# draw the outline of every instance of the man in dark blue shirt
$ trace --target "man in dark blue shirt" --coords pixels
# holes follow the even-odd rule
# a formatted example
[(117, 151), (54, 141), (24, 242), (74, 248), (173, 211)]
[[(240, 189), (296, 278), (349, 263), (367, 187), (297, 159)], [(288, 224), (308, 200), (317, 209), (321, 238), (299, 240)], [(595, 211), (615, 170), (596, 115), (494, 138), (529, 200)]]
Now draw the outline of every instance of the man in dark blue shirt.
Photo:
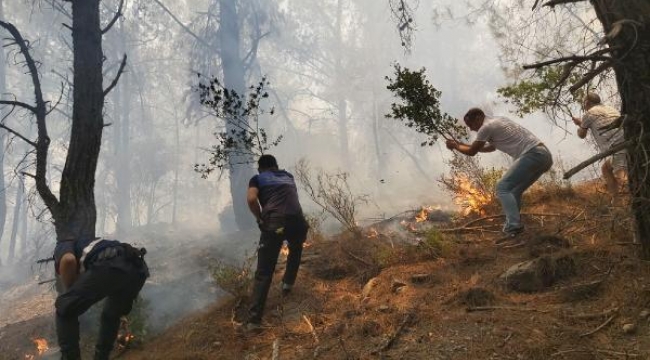
[(55, 268), (64, 288), (62, 293), (58, 296), (55, 303), (56, 313), (56, 328), (59, 346), (61, 350), (62, 360), (81, 360), (79, 342), (79, 324), (78, 317), (102, 299), (106, 299), (101, 316), (101, 323), (95, 351), (94, 360), (108, 360), (119, 330), (121, 316), (127, 315), (131, 310), (133, 303), (149, 274), (147, 266), (143, 259), (144, 249), (135, 249), (131, 245), (114, 240), (107, 240), (99, 238), (85, 239), (71, 237), (58, 241), (54, 251)]
[(304, 217), (298, 198), (297, 188), (292, 174), (284, 170), (279, 170), (277, 160), (271, 155), (262, 155), (258, 161), (258, 175), (253, 176), (250, 181), (247, 196), (247, 202), (252, 213), (255, 217), (261, 231), (258, 253), (258, 259), (254, 282), (254, 287), (249, 311), (248, 326), (252, 328), (260, 326), (264, 307), (283, 241), (287, 239), (289, 250), (286, 267), (282, 282), (282, 292), (284, 296), (290, 292), (295, 281), (300, 263), (303, 245), (308, 231), (308, 225)]

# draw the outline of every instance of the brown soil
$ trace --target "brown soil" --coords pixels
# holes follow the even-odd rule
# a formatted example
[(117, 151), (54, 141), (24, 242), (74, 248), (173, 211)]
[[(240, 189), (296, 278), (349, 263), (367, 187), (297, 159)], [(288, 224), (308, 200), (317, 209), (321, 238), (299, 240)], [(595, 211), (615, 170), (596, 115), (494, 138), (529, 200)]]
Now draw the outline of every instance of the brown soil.
[[(441, 239), (431, 243), (422, 223), (415, 232), (383, 233), (371, 238), (361, 235), (343, 235), (333, 239), (315, 242), (305, 249), (303, 262), (296, 286), (290, 295), (282, 298), (278, 285), (283, 269), (280, 265), (268, 299), (264, 328), (256, 333), (239, 331), (232, 320), (236, 312), (245, 308), (245, 299), (232, 298), (183, 320), (137, 347), (115, 355), (126, 360), (164, 359), (539, 359), (601, 359), (650, 358), (650, 318), (640, 316), (650, 305), (650, 263), (639, 260), (632, 239), (630, 215), (623, 206), (612, 206), (607, 195), (598, 191), (598, 184), (584, 184), (570, 192), (565, 189), (538, 189), (525, 198), (526, 232), (520, 237), (525, 240), (523, 246), (508, 247), (494, 245), (500, 234), (493, 232), (503, 219), (462, 219), (448, 228), (459, 228), (473, 220), (470, 231), (444, 232)], [(508, 291), (498, 277), (514, 264), (541, 257), (558, 255), (571, 257), (573, 272), (558, 278), (542, 291), (527, 294)], [(636, 324), (635, 331), (623, 331), (624, 324)]]
[[(130, 360), (151, 359), (529, 359), (583, 359), (648, 358), (650, 351), (648, 318), (641, 318), (640, 313), (650, 306), (650, 264), (637, 259), (629, 226), (630, 218), (623, 207), (611, 207), (606, 195), (599, 192), (594, 184), (586, 184), (573, 191), (551, 192), (541, 189), (527, 197), (526, 213), (556, 215), (550, 216), (526, 215), (526, 245), (512, 248), (496, 247), (493, 241), (500, 235), (490, 232), (444, 233), (442, 251), (431, 252), (428, 246), (414, 245), (421, 234), (413, 234), (414, 242), (391, 243), (383, 240), (387, 235), (372, 238), (349, 236), (315, 243), (305, 250), (305, 259), (295, 291), (283, 299), (276, 285), (270, 292), (265, 318), (266, 326), (260, 333), (239, 333), (233, 325), (232, 316), (237, 301), (232, 299), (185, 320), (145, 343), (142, 348), (129, 350), (121, 358)], [(559, 252), (569, 254), (574, 264), (574, 274), (560, 279), (542, 292), (524, 294), (507, 291), (497, 278), (505, 270), (516, 263)], [(494, 228), (502, 219), (478, 221), (472, 227)], [(636, 323), (636, 331), (628, 334), (623, 331), (623, 324)], [(455, 228), (471, 220), (463, 218)]]

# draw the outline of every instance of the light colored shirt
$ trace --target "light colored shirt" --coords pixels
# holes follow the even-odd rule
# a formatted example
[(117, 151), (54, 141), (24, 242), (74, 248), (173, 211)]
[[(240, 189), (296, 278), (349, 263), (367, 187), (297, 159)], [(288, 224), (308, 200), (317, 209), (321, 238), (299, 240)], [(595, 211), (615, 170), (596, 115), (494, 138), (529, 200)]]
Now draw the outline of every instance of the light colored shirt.
[(621, 130), (615, 129), (604, 132), (600, 128), (607, 126), (620, 117), (620, 113), (615, 109), (609, 106), (603, 105), (595, 105), (588, 110), (583, 116), (582, 121), (581, 128), (590, 130), (595, 141), (598, 147), (599, 151), (606, 151), (613, 145), (623, 141), (623, 133)]
[(476, 141), (484, 141), (492, 145), (498, 150), (503, 152), (516, 159), (542, 142), (528, 130), (520, 125), (504, 117), (486, 117), (481, 127), (478, 131)]

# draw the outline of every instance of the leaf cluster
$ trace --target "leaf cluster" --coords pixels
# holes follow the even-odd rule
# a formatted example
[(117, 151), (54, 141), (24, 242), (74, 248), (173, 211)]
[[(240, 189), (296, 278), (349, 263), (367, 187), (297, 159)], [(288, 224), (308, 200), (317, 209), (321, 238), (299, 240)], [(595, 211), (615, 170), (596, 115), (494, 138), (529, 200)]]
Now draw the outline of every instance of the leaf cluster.
[(269, 97), (266, 89), (270, 83), (264, 78), (256, 85), (250, 86), (248, 96), (244, 97), (232, 89), (225, 88), (217, 78), (212, 78), (206, 83), (201, 81), (195, 90), (199, 93), (199, 103), (207, 108), (213, 116), (225, 122), (225, 127), (220, 126), (213, 134), (217, 142), (207, 150), (209, 155), (208, 163), (195, 164), (195, 170), (205, 178), (212, 172), (217, 169), (221, 171), (234, 165), (250, 164), (254, 162), (254, 158), (264, 154), (272, 147), (277, 146), (282, 140), (282, 135), (270, 140), (266, 130), (258, 125), (262, 114), (274, 115), (274, 107), (266, 111), (262, 106), (262, 102)]
[(515, 106), (517, 115), (522, 116), (533, 113), (537, 111), (545, 111), (555, 107), (565, 107), (570, 105), (576, 99), (581, 99), (585, 90), (579, 89), (574, 92), (570, 99), (566, 99), (566, 92), (562, 91), (565, 86), (571, 86), (580, 80), (580, 75), (576, 73), (567, 74), (567, 69), (563, 66), (547, 66), (535, 70), (531, 77), (518, 81), (511, 85), (497, 89), (497, 93), (507, 101)]
[(389, 84), (386, 88), (402, 101), (391, 105), (391, 112), (384, 116), (404, 122), (406, 126), (428, 136), (428, 140), (420, 144), (432, 146), (440, 137), (447, 139), (458, 139), (468, 137), (465, 127), (459, 124), (457, 120), (448, 114), (441, 111), (439, 98), (442, 94), (426, 79), (424, 67), (418, 71), (414, 71), (401, 67), (398, 63), (394, 64), (395, 78), (385, 77)]

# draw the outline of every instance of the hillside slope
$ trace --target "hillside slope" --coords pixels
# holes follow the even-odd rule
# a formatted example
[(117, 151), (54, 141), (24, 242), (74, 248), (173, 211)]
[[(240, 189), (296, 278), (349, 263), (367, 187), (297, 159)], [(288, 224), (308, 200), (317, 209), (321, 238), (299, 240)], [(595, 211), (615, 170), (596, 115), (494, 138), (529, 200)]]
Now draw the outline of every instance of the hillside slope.
[[(650, 354), (649, 332), (650, 300), (650, 266), (636, 257), (630, 229), (630, 218), (623, 205), (611, 206), (607, 195), (600, 192), (596, 184), (584, 184), (575, 189), (540, 189), (526, 198), (527, 230), (522, 236), (524, 246), (513, 243), (495, 245), (501, 218), (487, 216), (476, 219), (461, 219), (446, 228), (457, 228), (441, 234), (411, 226), (411, 230), (398, 231), (378, 228), (357, 236), (348, 235), (313, 243), (305, 250), (304, 261), (295, 291), (284, 299), (276, 285), (272, 288), (267, 305), (266, 328), (260, 333), (241, 333), (233, 325), (233, 314), (245, 306), (241, 299), (231, 299), (186, 319), (142, 345), (119, 354), (122, 359), (373, 359), (582, 359), (647, 358)], [(509, 275), (505, 280), (502, 274), (517, 263), (522, 268), (536, 266), (530, 273)], [(276, 275), (281, 276), (282, 269), (280, 265)]]

